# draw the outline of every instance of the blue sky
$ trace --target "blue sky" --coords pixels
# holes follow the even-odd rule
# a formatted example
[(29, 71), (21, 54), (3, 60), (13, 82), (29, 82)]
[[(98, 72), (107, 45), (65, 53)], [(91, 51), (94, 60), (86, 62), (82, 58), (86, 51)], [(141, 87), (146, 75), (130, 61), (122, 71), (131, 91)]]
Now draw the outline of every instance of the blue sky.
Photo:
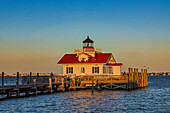
[[(71, 53), (73, 48), (82, 48), (82, 42), (88, 34), (95, 42), (95, 46), (102, 49), (106, 52), (112, 52), (119, 63), (120, 62), (124, 63), (123, 71), (130, 67), (142, 67), (147, 64), (151, 71), (170, 71), (169, 59), (170, 55), (169, 51), (170, 45), (170, 0), (97, 0), (22, 0), (0, 0), (0, 49), (1, 53), (0, 66), (1, 71), (13, 72), (18, 71), (26, 72), (30, 70), (41, 72), (59, 71), (56, 62), (66, 53)], [(41, 56), (42, 60), (37, 60)], [(49, 65), (48, 66), (41, 67), (43, 65)], [(29, 60), (29, 65), (27, 64)], [(16, 62), (18, 63), (16, 67)]]

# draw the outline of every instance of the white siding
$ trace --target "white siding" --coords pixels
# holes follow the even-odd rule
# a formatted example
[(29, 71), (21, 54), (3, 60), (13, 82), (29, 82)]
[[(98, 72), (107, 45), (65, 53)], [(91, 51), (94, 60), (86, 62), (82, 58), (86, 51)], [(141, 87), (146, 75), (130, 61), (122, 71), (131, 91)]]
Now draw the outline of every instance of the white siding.
[[(79, 75), (88, 74), (86, 75), (93, 74), (92, 72), (92, 67), (99, 67), (99, 72), (100, 75), (103, 74), (103, 66), (105, 65), (101, 64), (67, 64), (69, 65), (64, 64), (63, 67), (63, 74), (66, 74), (66, 67), (73, 67), (73, 74)], [(119, 66), (113, 66), (113, 74), (116, 75), (120, 75), (121, 73), (121, 67)], [(85, 73), (81, 73), (81, 67), (84, 67), (85, 69)], [(94, 73), (94, 74), (98, 74), (99, 73)]]
[(119, 66), (113, 66), (113, 74), (116, 75), (120, 75), (121, 73), (121, 67)]

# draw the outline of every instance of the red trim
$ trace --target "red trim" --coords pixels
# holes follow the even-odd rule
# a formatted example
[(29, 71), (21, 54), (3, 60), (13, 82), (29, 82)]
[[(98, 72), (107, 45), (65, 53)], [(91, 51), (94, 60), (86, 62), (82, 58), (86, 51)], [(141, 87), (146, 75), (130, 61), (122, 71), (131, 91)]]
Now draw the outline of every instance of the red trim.
[(124, 64), (120, 63), (113, 63), (115, 64), (108, 63), (107, 66), (122, 66)]
[(92, 47), (83, 47), (83, 49), (95, 49)]

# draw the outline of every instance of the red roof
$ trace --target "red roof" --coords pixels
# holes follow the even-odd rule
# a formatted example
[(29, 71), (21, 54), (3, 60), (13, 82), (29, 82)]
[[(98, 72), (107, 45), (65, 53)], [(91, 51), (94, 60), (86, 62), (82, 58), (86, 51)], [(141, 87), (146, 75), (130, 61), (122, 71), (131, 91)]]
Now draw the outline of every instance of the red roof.
[(113, 63), (115, 64), (108, 63), (107, 66), (122, 66), (124, 64), (120, 63)]
[(77, 59), (79, 58), (75, 56), (78, 56), (75, 54), (65, 54), (62, 58), (58, 63), (59, 64), (66, 64), (79, 63), (107, 63), (107, 62), (111, 55), (111, 53), (100, 53), (96, 55), (96, 58), (92, 57), (89, 58), (88, 61), (81, 61), (81, 62)]

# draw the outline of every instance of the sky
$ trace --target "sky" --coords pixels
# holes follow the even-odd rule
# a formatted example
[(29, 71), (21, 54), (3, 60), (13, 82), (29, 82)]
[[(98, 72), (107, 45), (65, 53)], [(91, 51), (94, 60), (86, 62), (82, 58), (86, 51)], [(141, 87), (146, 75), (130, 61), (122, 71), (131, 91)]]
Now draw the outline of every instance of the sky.
[(18, 71), (23, 73), (26, 72), (54, 72), (61, 73), (62, 66), (57, 64), (64, 54), (69, 53), (73, 53), (73, 49), (83, 48), (82, 42), (88, 35), (94, 41), (95, 47), (103, 50), (103, 52), (112, 52), (117, 62), (122, 62), (123, 64), (122, 71), (127, 71), (128, 67), (141, 68), (147, 67), (149, 72), (170, 72), (170, 0), (64, 0), (0, 0), (0, 72), (13, 73)]

